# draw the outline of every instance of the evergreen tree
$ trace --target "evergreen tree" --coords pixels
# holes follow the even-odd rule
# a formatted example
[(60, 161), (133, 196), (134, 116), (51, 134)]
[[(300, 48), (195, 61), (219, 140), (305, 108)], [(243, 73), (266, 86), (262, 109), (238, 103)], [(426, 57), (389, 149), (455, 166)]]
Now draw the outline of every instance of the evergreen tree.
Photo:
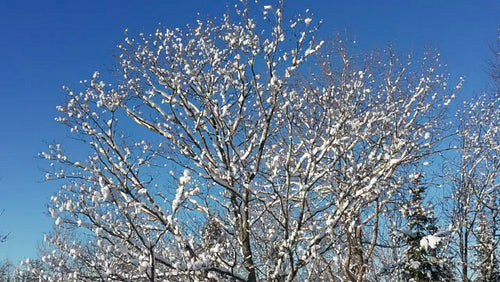
[(404, 281), (450, 281), (452, 276), (451, 270), (443, 253), (438, 250), (442, 237), (437, 236), (438, 229), (437, 220), (434, 216), (433, 208), (424, 205), (424, 200), (426, 192), (426, 188), (422, 183), (422, 174), (412, 176), (413, 180), (409, 190), (409, 199), (405, 206), (404, 214), (407, 220), (409, 229), (407, 232), (403, 232), (403, 240), (407, 245), (405, 261), (402, 267), (402, 277)]

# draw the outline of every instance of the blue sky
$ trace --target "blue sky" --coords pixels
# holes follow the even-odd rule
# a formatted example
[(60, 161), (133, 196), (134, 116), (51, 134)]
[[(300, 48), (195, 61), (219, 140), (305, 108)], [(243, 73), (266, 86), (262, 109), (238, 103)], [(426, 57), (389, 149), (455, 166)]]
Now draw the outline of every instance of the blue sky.
[[(45, 208), (51, 194), (57, 190), (58, 182), (43, 182), (44, 173), (40, 170), (47, 164), (35, 157), (52, 141), (67, 143), (65, 132), (53, 119), (57, 114), (55, 107), (65, 100), (62, 85), (77, 86), (79, 81), (90, 77), (94, 70), (107, 71), (114, 63), (113, 54), (123, 37), (124, 29), (128, 27), (130, 35), (153, 32), (159, 23), (168, 27), (182, 27), (194, 21), (200, 12), (201, 17), (221, 15), (230, 0), (136, 1), (48, 1), (1, 1), (0, 6), (0, 135), (0, 210), (5, 210), (0, 219), (0, 232), (10, 232), (10, 240), (0, 245), (0, 260), (7, 258), (13, 261), (35, 256), (37, 245), (43, 234), (51, 229), (52, 221), (45, 213)], [(500, 0), (462, 1), (458, 0), (380, 1), (333, 0), (307, 1), (287, 0), (285, 13), (291, 15), (309, 8), (316, 18), (324, 21), (320, 34), (325, 36), (335, 31), (347, 32), (350, 38), (357, 41), (362, 49), (382, 47), (391, 41), (401, 51), (421, 50), (426, 46), (434, 46), (440, 50), (453, 78), (466, 76), (466, 84), (461, 93), (462, 98), (479, 93), (487, 84), (486, 61), (492, 56), (488, 46), (495, 42), (500, 22)]]

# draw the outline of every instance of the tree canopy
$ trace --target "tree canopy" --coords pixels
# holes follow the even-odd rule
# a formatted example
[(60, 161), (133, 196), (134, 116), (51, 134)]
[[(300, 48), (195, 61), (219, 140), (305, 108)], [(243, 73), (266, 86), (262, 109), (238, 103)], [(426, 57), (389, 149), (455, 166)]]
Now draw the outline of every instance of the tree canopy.
[[(463, 81), (453, 86), (437, 52), (428, 52), (420, 56), (400, 54), (392, 48), (362, 53), (345, 40), (321, 40), (316, 31), (320, 23), (307, 13), (289, 18), (283, 15), (283, 3), (262, 6), (244, 1), (218, 20), (201, 20), (183, 29), (159, 28), (154, 33), (124, 38), (112, 78), (105, 79), (97, 72), (76, 91), (66, 86), (67, 102), (57, 108), (61, 114), (56, 120), (66, 127), (85, 154), (65, 150), (65, 144), (53, 144), (41, 156), (48, 160), (47, 180), (58, 179), (63, 185), (51, 199), (50, 213), (55, 220), (56, 230), (46, 236), (39, 260), (25, 262), (25, 272), (49, 280), (72, 279), (76, 281), (366, 281), (412, 281), (463, 279), (491, 279), (497, 273), (499, 153), (500, 98), (497, 94), (482, 96), (466, 105), (454, 120), (445, 115)], [(438, 220), (424, 195), (434, 191), (444, 194), (442, 219)], [(424, 190), (419, 184), (423, 178), (430, 182)], [(442, 173), (432, 173), (442, 165)]]

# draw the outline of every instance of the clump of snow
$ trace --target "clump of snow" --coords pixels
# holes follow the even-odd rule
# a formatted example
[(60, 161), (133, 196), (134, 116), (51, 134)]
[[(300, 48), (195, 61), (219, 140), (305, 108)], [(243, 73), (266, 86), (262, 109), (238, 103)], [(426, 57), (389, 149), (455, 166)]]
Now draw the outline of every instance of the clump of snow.
[(184, 170), (183, 174), (184, 175), (179, 178), (179, 184), (177, 189), (176, 196), (172, 203), (172, 211), (176, 211), (184, 197), (185, 189), (185, 185), (189, 183), (191, 180), (191, 175), (188, 169)]
[(420, 241), (420, 246), (426, 250), (430, 248), (433, 249), (435, 249), (441, 240), (441, 237), (440, 237), (433, 235), (426, 235), (428, 236), (424, 236)]
[(187, 170), (184, 170), (183, 174), (184, 175), (179, 178), (179, 183), (180, 185), (184, 185), (190, 182), (191, 180), (191, 176), (190, 171), (186, 169)]

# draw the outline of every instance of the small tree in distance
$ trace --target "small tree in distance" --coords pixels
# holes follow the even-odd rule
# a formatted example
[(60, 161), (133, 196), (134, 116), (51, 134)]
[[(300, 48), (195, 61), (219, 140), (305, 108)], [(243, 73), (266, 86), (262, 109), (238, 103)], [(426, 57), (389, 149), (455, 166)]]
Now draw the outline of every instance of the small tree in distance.
[(425, 206), (424, 201), (427, 189), (422, 182), (423, 176), (420, 174), (412, 175), (413, 181), (409, 190), (409, 200), (404, 210), (408, 223), (409, 231), (403, 233), (403, 239), (407, 244), (405, 263), (403, 267), (402, 276), (405, 281), (452, 281), (453, 276), (449, 261), (444, 253), (439, 251), (442, 244), (441, 240), (445, 239), (438, 234), (438, 230), (437, 219), (434, 215), (434, 210)]

